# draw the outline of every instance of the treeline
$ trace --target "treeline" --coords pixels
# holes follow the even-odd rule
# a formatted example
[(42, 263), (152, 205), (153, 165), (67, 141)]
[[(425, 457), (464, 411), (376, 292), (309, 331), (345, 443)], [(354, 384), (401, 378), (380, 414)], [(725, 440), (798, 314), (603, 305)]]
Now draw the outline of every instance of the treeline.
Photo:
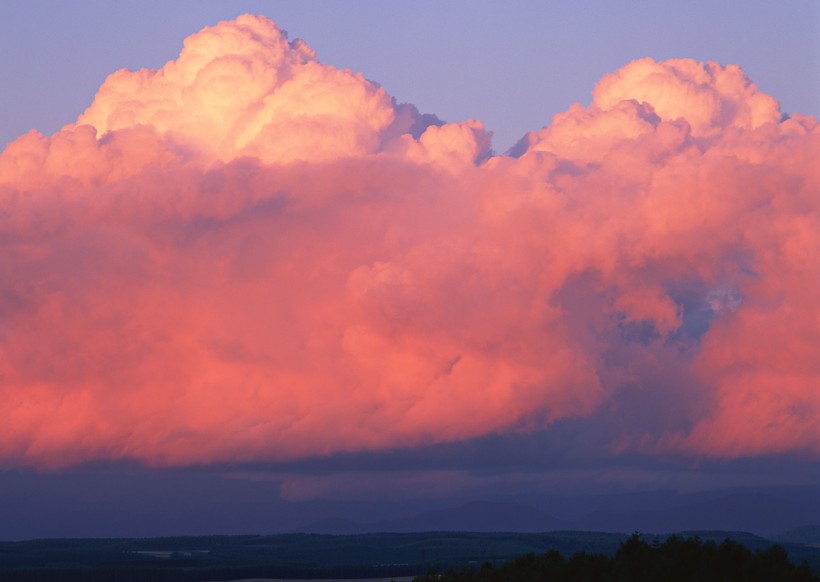
[(530, 553), (499, 565), (487, 561), (479, 568), (450, 569), (441, 574), (431, 571), (427, 574), (415, 578), (414, 582), (557, 582), (563, 581), (608, 582), (612, 581), (635, 582), (689, 582), (693, 581), (796, 582), (818, 580), (804, 561), (799, 567), (791, 563), (785, 550), (777, 545), (753, 552), (743, 545), (728, 539), (719, 544), (694, 538), (670, 537), (663, 543), (648, 543), (638, 534), (634, 534), (611, 556), (579, 552), (567, 558), (555, 550), (539, 555)]

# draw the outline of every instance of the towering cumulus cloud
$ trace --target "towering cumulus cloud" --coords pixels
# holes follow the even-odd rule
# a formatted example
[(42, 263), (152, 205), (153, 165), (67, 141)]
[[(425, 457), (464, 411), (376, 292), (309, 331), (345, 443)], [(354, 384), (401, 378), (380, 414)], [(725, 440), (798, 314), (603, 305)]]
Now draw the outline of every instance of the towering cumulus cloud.
[[(49, 138), (32, 131), (8, 145), (0, 158), (0, 455), (2, 463), (60, 467), (92, 460), (134, 459), (155, 465), (288, 459), (459, 440), (500, 432), (542, 429), (561, 418), (600, 427), (612, 449), (727, 457), (791, 451), (820, 455), (820, 179), (816, 162), (820, 133), (815, 118), (781, 115), (774, 99), (759, 92), (738, 67), (682, 60), (634, 62), (600, 80), (590, 107), (575, 105), (501, 157), (490, 154), (490, 136), (479, 122), (445, 123), (396, 100), (359, 74), (321, 64), (305, 42), (292, 41), (266, 18), (244, 16), (191, 35), (179, 56), (160, 69), (112, 73), (78, 121)], [(651, 403), (654, 414), (640, 414), (642, 403)]]

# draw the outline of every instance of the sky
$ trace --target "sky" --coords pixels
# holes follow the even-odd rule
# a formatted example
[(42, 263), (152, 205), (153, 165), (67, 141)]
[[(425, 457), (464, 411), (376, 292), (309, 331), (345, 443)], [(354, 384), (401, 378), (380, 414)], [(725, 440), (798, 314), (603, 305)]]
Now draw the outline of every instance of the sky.
[[(574, 519), (567, 498), (663, 491), (666, 504), (681, 496), (742, 489), (814, 492), (820, 487), (820, 300), (819, 39), (820, 9), (812, 2), (793, 2), (785, 12), (768, 3), (563, 4), (387, 3), (205, 2), (131, 4), (34, 2), (5, 5), (0, 23), (0, 142), (7, 144), (0, 157), (0, 468), (1, 538), (282, 531), (334, 516), (369, 521), (476, 500), (514, 500)], [(782, 521), (756, 524), (759, 532), (799, 525)]]
[(784, 111), (820, 115), (820, 81), (815, 73), (820, 67), (820, 8), (810, 0), (791, 1), (786, 8), (764, 1), (631, 2), (615, 4), (605, 1), (563, 2), (516, 1), (503, 3), (456, 1), (383, 2), (372, 0), (350, 2), (210, 0), (114, 4), (100, 0), (76, 2), (37, 1), (4, 3), (0, 13), (0, 74), (6, 82), (0, 95), (0, 143), (5, 143), (34, 128), (48, 135), (74, 120), (88, 106), (105, 77), (119, 68), (158, 68), (179, 53), (181, 40), (206, 26), (246, 13), (267, 15), (295, 38), (304, 38), (325, 64), (351, 69), (382, 85), (390, 95), (448, 121), (479, 118), (495, 136), (493, 148), (502, 153), (529, 131), (538, 130), (573, 103), (589, 104), (593, 86), (601, 77), (638, 58), (650, 56), (658, 60), (680, 57), (740, 65), (762, 91), (778, 98)]

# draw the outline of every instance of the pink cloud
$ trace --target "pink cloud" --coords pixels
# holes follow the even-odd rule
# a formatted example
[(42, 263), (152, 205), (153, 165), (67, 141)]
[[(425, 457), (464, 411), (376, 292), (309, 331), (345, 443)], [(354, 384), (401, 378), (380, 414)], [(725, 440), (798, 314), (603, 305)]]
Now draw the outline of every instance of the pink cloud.
[[(792, 451), (820, 452), (820, 374), (815, 355), (820, 344), (820, 265), (816, 155), (820, 133), (816, 120), (798, 115), (783, 122), (774, 99), (759, 92), (738, 67), (690, 61), (636, 61), (600, 81), (590, 107), (575, 105), (518, 145), (517, 157), (490, 157), (490, 137), (479, 121), (434, 125), (360, 75), (321, 64), (306, 43), (289, 40), (269, 19), (243, 16), (192, 35), (178, 58), (159, 69), (111, 74), (78, 122), (49, 137), (32, 132), (11, 143), (0, 156), (0, 376), (0, 455), (6, 462), (58, 467), (95, 459), (136, 459), (154, 465), (286, 459), (459, 440), (505, 431), (528, 431), (564, 418), (584, 419), (612, 406), (625, 381), (662, 399), (687, 399), (675, 427), (636, 426), (633, 436), (611, 435), (620, 447), (722, 457)], [(679, 370), (691, 385), (664, 380), (662, 367)], [(682, 300), (680, 288), (695, 288), (696, 304)]]

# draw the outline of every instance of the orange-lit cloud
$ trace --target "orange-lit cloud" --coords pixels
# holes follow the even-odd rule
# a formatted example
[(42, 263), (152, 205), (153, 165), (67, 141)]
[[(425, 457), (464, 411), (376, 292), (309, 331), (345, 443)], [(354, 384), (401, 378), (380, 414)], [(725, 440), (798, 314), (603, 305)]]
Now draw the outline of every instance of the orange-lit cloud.
[(759, 92), (738, 67), (688, 61), (636, 61), (600, 81), (590, 107), (574, 106), (520, 142), (509, 156), (490, 157), (490, 137), (479, 121), (445, 124), (395, 100), (361, 75), (321, 64), (305, 43), (289, 40), (269, 19), (244, 16), (192, 35), (178, 58), (159, 69), (111, 74), (80, 119), (49, 138), (32, 131), (9, 145), (0, 157), (0, 377), (0, 455), (6, 462), (58, 467), (91, 460), (132, 458), (155, 465), (286, 459), (459, 440), (500, 432), (537, 429), (563, 418), (582, 419), (613, 407), (625, 384), (658, 400), (686, 401), (669, 426), (641, 425), (611, 436), (616, 447), (726, 457), (789, 451), (820, 453), (820, 201), (817, 156), (820, 134), (816, 119), (797, 115), (784, 121), (774, 99)]

